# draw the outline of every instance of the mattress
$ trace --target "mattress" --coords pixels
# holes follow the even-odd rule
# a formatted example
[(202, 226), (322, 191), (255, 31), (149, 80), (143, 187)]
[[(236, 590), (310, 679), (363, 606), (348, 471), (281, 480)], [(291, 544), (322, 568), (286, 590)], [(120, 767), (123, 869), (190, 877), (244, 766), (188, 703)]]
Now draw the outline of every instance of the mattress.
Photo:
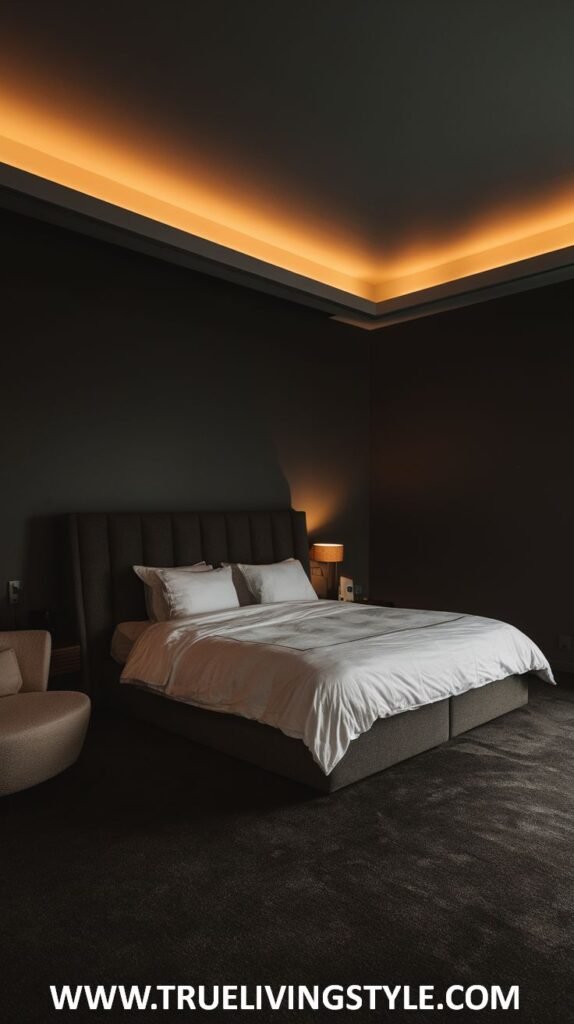
[(134, 644), (120, 681), (145, 687), (168, 698), (218, 712), (239, 715), (279, 729), (290, 737), (302, 740), (325, 775), (329, 775), (344, 756), (351, 742), (368, 731), (375, 721), (438, 702), (507, 677), (532, 672), (553, 683), (552, 672), (543, 654), (529, 638), (507, 623), (466, 614), (383, 608), (326, 601), (304, 601), (251, 606), (148, 626)]
[(137, 639), (152, 624), (147, 620), (145, 621), (131, 621), (119, 623), (115, 629), (112, 637), (110, 653), (112, 657), (118, 664), (123, 665), (127, 662), (131, 651)]

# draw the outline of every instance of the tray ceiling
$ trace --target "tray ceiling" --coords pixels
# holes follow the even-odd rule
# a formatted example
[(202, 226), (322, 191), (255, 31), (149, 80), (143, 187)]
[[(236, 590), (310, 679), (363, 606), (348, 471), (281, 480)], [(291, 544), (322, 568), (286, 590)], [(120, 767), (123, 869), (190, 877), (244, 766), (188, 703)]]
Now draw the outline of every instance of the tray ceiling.
[[(131, 228), (144, 234), (148, 222), (178, 233), (166, 241), (230, 264), (248, 266), (253, 273), (332, 300), (333, 308), (375, 318), (400, 307), (415, 307), (447, 293), (478, 290), (495, 280), (531, 277), (538, 265), (527, 262), (552, 254), (551, 267), (570, 265), (574, 234), (574, 75), (571, 58), (574, 8), (561, 2), (507, 4), (485, 0), (478, 5), (385, 2), (250, 3), (162, 4), (80, 5), (63, 0), (54, 8), (34, 0), (0, 12), (0, 184), (79, 209), (87, 196), (96, 219), (110, 207), (132, 215)], [(60, 187), (59, 193), (42, 191), (39, 182)]]

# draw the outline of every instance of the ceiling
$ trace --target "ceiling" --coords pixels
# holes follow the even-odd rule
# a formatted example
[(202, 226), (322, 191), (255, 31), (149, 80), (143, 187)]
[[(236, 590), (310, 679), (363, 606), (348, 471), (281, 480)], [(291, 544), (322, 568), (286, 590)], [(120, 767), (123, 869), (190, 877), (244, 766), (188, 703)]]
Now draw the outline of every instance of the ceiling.
[(210, 242), (236, 253), (348, 296), (347, 306), (374, 315), (375, 306), (574, 245), (574, 6), (562, 0), (482, 0), (478, 3), (418, 0), (270, 0), (146, 3), (142, 0), (83, 5), (74, 0), (23, 0), (0, 8), (0, 159), (5, 165)]

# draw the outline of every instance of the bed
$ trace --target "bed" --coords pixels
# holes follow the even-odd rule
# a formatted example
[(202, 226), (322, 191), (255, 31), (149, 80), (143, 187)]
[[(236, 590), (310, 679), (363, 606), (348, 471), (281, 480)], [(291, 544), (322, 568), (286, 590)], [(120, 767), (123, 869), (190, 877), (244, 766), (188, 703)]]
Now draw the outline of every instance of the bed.
[[(478, 672), (476, 654), (473, 663), (464, 660), (479, 619), (463, 615), (368, 608), (347, 608), (327, 601), (299, 608), (261, 607), (241, 610), (243, 616), (220, 616), (217, 622), (187, 623), (185, 629), (162, 623), (134, 637), (134, 652), (147, 653), (147, 660), (133, 656), (144, 677), (120, 684), (123, 658), (111, 658), (111, 641), (118, 624), (146, 622), (143, 587), (131, 568), (135, 565), (185, 566), (204, 560), (215, 565), (228, 562), (265, 564), (295, 558), (309, 574), (308, 540), (304, 513), (289, 509), (258, 512), (227, 512), (80, 514), (69, 517), (76, 600), (86, 686), (96, 701), (107, 701), (148, 722), (320, 790), (329, 793), (433, 747), (480, 724), (523, 705), (528, 699), (528, 671), (537, 671), (552, 682), (549, 666), (534, 644), (510, 626), (481, 620), (505, 631), (497, 663), (500, 667), (500, 679)], [(335, 753), (322, 758), (301, 729), (284, 729), (281, 718), (254, 720), (249, 709), (230, 714), (225, 701), (214, 708), (186, 699), (184, 681), (192, 672), (201, 644), (197, 645), (198, 624), (210, 641), (215, 656), (229, 660), (230, 643), (237, 652), (237, 676), (255, 686), (270, 689), (264, 666), (275, 661), (261, 661), (260, 651), (275, 659), (288, 648), (290, 671), (312, 660), (316, 666), (345, 652), (347, 674), (354, 655), (370, 658), (373, 643), (394, 644), (398, 634), (406, 634), (413, 649), (425, 638), (429, 660), (441, 653), (443, 643), (461, 651), (461, 662), (456, 665), (454, 693), (445, 687), (439, 670), (419, 673), (427, 688), (424, 698), (403, 699), (392, 708), (372, 707), (372, 694), (356, 714), (365, 720), (360, 732), (351, 724), (339, 744), (343, 716), (330, 726), (338, 738)], [(154, 649), (149, 638), (154, 634), (177, 638), (180, 669), (177, 686), (145, 673)], [(298, 641), (291, 638), (306, 635), (313, 640)]]

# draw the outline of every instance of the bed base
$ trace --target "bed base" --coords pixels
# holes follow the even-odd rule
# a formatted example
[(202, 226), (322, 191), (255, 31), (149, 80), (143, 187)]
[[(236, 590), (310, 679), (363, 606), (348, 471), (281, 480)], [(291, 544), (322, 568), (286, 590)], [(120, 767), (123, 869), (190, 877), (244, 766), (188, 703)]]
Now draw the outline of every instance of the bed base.
[(520, 707), (528, 702), (528, 676), (511, 675), (502, 680), (494, 682), (486, 686), (471, 690), (450, 699), (450, 736), (455, 737), (489, 721)]
[(347, 753), (329, 776), (325, 776), (301, 741), (287, 736), (275, 728), (233, 715), (211, 712), (157, 695), (131, 685), (123, 685), (115, 688), (115, 701), (122, 709), (138, 718), (199, 743), (327, 793), (333, 792), (434, 747), (453, 737), (523, 705), (528, 701), (527, 677), (511, 676), (464, 694), (375, 722), (370, 730), (352, 743)]

